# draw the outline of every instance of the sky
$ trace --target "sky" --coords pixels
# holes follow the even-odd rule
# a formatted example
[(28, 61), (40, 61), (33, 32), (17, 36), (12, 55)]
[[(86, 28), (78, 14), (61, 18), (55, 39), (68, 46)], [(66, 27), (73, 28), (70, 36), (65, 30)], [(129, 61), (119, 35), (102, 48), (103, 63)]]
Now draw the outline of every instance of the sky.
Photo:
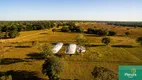
[(100, 20), (105, 21), (109, 20), (110, 21), (142, 21), (142, 0), (0, 0), (0, 20)]

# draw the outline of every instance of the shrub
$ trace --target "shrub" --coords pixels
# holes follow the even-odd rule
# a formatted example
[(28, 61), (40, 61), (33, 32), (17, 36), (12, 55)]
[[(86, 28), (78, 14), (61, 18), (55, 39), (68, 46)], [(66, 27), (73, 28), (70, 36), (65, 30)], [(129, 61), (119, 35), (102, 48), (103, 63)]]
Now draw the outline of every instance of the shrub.
[(116, 32), (114, 31), (109, 31), (108, 34), (108, 36), (115, 36), (116, 34)]
[(102, 40), (102, 44), (103, 43), (107, 45), (110, 43), (110, 38), (106, 37), (105, 36)]
[(42, 73), (46, 75), (48, 75), (49, 79), (52, 80), (59, 80), (58, 74), (61, 72), (62, 72), (63, 68), (63, 63), (58, 57), (52, 56), (51, 57), (47, 57), (47, 58), (42, 66)]
[(69, 32), (70, 31), (68, 27), (62, 27), (61, 31), (64, 32)]
[(92, 75), (95, 79), (100, 80), (117, 80), (117, 74), (113, 72), (113, 71), (103, 67), (95, 67), (92, 73)]

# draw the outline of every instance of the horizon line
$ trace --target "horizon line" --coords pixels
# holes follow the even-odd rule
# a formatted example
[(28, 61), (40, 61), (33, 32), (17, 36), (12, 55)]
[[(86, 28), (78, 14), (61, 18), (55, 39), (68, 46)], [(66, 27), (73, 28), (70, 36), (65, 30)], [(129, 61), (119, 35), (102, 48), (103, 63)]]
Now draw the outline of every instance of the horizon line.
[(142, 21), (137, 21), (125, 20), (0, 20), (0, 22), (3, 21), (93, 21), (100, 22), (98, 21), (105, 22), (109, 21), (116, 22), (142, 22)]

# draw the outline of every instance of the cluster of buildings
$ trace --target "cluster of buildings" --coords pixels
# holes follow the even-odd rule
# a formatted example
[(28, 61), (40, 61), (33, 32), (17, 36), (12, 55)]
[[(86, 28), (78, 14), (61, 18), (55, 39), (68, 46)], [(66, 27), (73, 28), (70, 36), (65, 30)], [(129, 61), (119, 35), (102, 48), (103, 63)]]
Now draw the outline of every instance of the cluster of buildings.
[[(65, 52), (67, 54), (75, 54), (77, 51), (79, 53), (86, 52), (86, 48), (82, 46), (79, 46), (75, 44), (69, 44)], [(58, 53), (61, 48), (63, 47), (63, 43), (60, 42), (58, 43), (54, 46), (52, 50), (54, 54)]]

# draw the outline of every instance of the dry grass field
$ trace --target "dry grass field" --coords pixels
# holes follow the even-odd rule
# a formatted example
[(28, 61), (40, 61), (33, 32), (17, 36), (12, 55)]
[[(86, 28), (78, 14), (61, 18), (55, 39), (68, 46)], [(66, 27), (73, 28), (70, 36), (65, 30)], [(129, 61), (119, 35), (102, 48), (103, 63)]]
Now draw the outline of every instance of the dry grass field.
[[(108, 46), (104, 46), (101, 42), (102, 37), (97, 37), (91, 34), (85, 34), (84, 32), (84, 35), (87, 39), (89, 43), (93, 45), (94, 46), (87, 47), (87, 52), (81, 55), (71, 55), (73, 56), (65, 55), (64, 57), (60, 57), (64, 60), (64, 67), (63, 72), (59, 76), (63, 79), (70, 79), (89, 80), (93, 80), (93, 76), (91, 74), (92, 71), (95, 66), (102, 66), (110, 69), (117, 73), (118, 71), (118, 66), (121, 65), (142, 65), (142, 48), (135, 40), (137, 37), (142, 35), (142, 28), (122, 27), (121, 25), (120, 27), (111, 25), (107, 25), (102, 23), (97, 23), (88, 22), (84, 23), (76, 23), (76, 25), (80, 25), (81, 26), (86, 30), (89, 28), (96, 26), (98, 28), (102, 28), (116, 31), (118, 34), (115, 36), (110, 37), (111, 41), (110, 45), (119, 45), (117, 46), (111, 46), (113, 47)], [(19, 36), (13, 39), (10, 39), (0, 40), (1, 42), (0, 54), (4, 54), (1, 57), (3, 62), (1, 63), (0, 64), (0, 74), (11, 71), (14, 80), (23, 80), (19, 78), (22, 78), (28, 80), (32, 79), (39, 80), (47, 80), (48, 78), (47, 76), (43, 75), (41, 71), (42, 69), (43, 59), (37, 59), (36, 55), (37, 56), (38, 56), (40, 51), (38, 47), (39, 47), (40, 44), (47, 43), (52, 43), (61, 42), (69, 44), (70, 43), (77, 43), (75, 42), (76, 36), (80, 33), (76, 33), (66, 32), (67, 33), (61, 32), (54, 32), (53, 33), (51, 29), (49, 30), (28, 31), (21, 32)], [(67, 48), (67, 45), (64, 45), (62, 49), (58, 52), (60, 53), (64, 53), (66, 48)], [(37, 41), (39, 45), (33, 46), (32, 45), (31, 41)], [(127, 31), (131, 32), (129, 36), (124, 36), (124, 33)], [(130, 45), (135, 46), (130, 48), (128, 47), (120, 46), (122, 45)]]

